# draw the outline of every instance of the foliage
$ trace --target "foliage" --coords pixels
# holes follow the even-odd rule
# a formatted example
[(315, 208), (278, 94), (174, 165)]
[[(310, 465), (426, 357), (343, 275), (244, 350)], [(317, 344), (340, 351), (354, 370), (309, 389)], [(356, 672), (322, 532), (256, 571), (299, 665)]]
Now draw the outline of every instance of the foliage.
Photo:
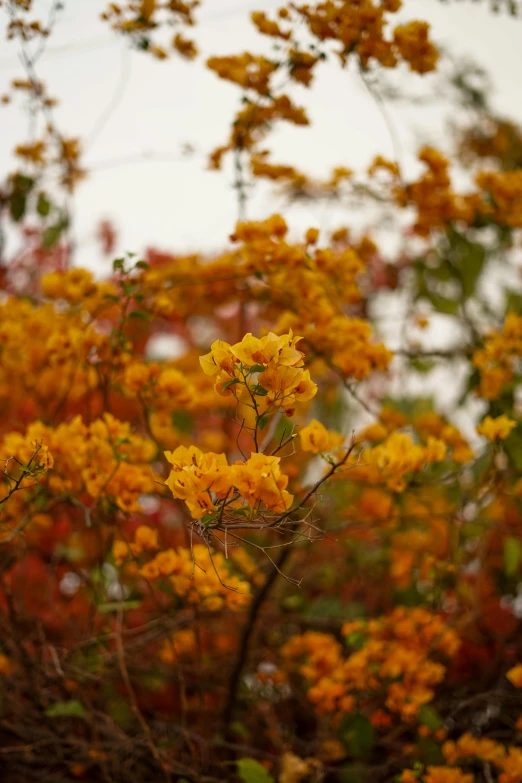
[[(454, 79), (475, 122), (459, 131), (452, 156), (428, 146), (420, 150), (416, 177), (379, 155), (366, 172), (339, 166), (321, 182), (286, 164), (273, 163), (263, 144), (280, 122), (305, 127), (310, 121), (292, 91), (311, 87), (325, 60), (358, 70), (371, 89), (382, 70), (408, 66), (410, 79), (437, 70), (440, 55), (423, 20), (393, 24), (400, 0), (326, 1), (251, 14), (254, 26), (274, 44), (271, 56), (248, 53), (207, 59), (210, 71), (240, 87), (241, 102), (226, 142), (210, 154), (214, 170), (233, 160), (240, 221), (215, 255), (131, 254), (115, 259), (102, 280), (73, 264), (70, 200), (86, 173), (81, 161), (81, 141), (58, 130), (52, 99), (36, 70), (62, 5), (53, 0), (48, 22), (34, 21), (32, 0), (5, 0), (8, 38), (18, 40), (24, 72), (2, 101), (24, 96), (40, 135), (15, 147), (16, 169), (6, 176), (0, 194), (2, 229), (22, 237), (24, 251), (0, 264), (0, 756), (6, 783), (23, 781), (318, 783), (357, 781), (408, 783), (520, 783), (522, 779), (522, 611), (522, 431), (519, 383), (522, 376), (521, 282), (505, 286), (506, 270), (516, 270), (522, 225), (522, 131), (490, 111), (486, 98)], [(377, 206), (389, 215), (401, 248), (393, 254), (375, 230), (362, 235), (343, 225), (328, 234), (313, 226), (297, 237), (280, 213), (255, 221), (244, 218), (249, 185), (268, 178), (291, 202), (298, 198)], [(136, 48), (161, 60), (171, 51), (193, 60), (197, 46), (180, 31), (196, 22), (197, 2), (132, 2), (109, 4), (103, 19)], [(399, 294), (406, 324), (400, 339), (382, 339), (382, 301)], [(179, 356), (155, 360), (150, 349), (158, 336), (177, 337)], [(113, 256), (115, 233), (107, 221), (99, 229), (105, 256)], [(443, 344), (429, 345), (430, 321), (448, 335)], [(167, 48), (160, 41), (173, 25), (176, 35)], [(409, 392), (421, 377), (423, 393)]]

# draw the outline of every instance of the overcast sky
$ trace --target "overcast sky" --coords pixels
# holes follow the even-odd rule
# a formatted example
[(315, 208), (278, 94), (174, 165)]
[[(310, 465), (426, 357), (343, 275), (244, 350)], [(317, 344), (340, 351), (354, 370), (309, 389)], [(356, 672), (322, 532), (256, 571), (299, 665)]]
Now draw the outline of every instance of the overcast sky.
[[(75, 196), (75, 229), (78, 242), (77, 263), (93, 266), (99, 256), (92, 236), (101, 218), (111, 217), (120, 232), (119, 250), (141, 251), (149, 245), (174, 251), (219, 249), (232, 229), (237, 216), (237, 206), (229, 172), (215, 173), (205, 169), (208, 151), (225, 139), (240, 96), (239, 89), (222, 81), (204, 67), (206, 56), (264, 48), (267, 41), (256, 33), (248, 18), (253, 9), (269, 11), (282, 5), (280, 0), (202, 0), (193, 34), (202, 53), (198, 61), (190, 64), (177, 57), (161, 63), (142, 53), (130, 51), (125, 40), (115, 35), (99, 18), (106, 0), (64, 0), (65, 7), (39, 66), (39, 75), (61, 102), (56, 115), (62, 132), (85, 139), (85, 164), (91, 173)], [(323, 175), (328, 167), (341, 164), (356, 168), (365, 166), (376, 153), (395, 155), (389, 130), (375, 101), (367, 94), (357, 75), (326, 64), (311, 90), (298, 87), (294, 97), (308, 107), (313, 126), (307, 130), (290, 126), (268, 137), (275, 161), (294, 163), (312, 174)], [(491, 13), (485, 4), (457, 1), (446, 4), (433, 0), (406, 0), (401, 19), (422, 18), (432, 23), (433, 38), (457, 54), (474, 56), (491, 74), (495, 87), (495, 108), (522, 121), (522, 89), (520, 85), (522, 21)], [(389, 108), (405, 159), (411, 155), (418, 140), (443, 143), (443, 106), (438, 102), (428, 107)], [(15, 105), (2, 109), (0, 164), (4, 172), (12, 168), (11, 149), (27, 135), (27, 119)], [(0, 94), (13, 77), (22, 75), (15, 44), (1, 42), (0, 47)], [(249, 217), (260, 218), (281, 207), (268, 189), (260, 188), (249, 206)], [(431, 80), (405, 73), (401, 82), (411, 90), (429, 93), (433, 88)], [(312, 207), (295, 215), (296, 221), (320, 226), (326, 219), (321, 208)], [(34, 0), (35, 15), (44, 18), (50, 0)], [(196, 149), (189, 158), (182, 151), (187, 142)]]

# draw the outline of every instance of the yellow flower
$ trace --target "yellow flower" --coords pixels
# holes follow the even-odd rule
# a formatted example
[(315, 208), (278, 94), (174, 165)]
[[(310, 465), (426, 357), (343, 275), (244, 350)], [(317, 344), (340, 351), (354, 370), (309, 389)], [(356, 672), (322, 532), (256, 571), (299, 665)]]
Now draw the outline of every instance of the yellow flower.
[(460, 758), (476, 757), (499, 765), (503, 763), (505, 756), (505, 750), (502, 745), (488, 738), (479, 738), (467, 733), (457, 739), (455, 742), (451, 741), (445, 742), (442, 748), (443, 755), (448, 763), (453, 764)]
[(185, 502), (190, 511), (193, 518), (198, 519), (207, 514), (212, 513), (215, 507), (212, 499), (207, 492), (203, 493), (199, 493), (193, 496), (186, 498)]
[(310, 423), (310, 424), (302, 429), (299, 434), (303, 451), (311, 452), (316, 454), (327, 450), (329, 443), (329, 435), (327, 430), (323, 424), (314, 419)]
[(429, 766), (423, 779), (424, 783), (474, 783), (475, 778), (473, 774), (464, 773), (461, 769), (457, 768)]
[(235, 361), (230, 351), (230, 346), (226, 341), (217, 340), (212, 344), (210, 353), (200, 357), (200, 363), (204, 373), (211, 376), (218, 374), (221, 370), (233, 375)]
[(409, 63), (411, 70), (415, 71), (422, 74), (431, 71), (435, 69), (439, 56), (439, 54), (436, 48), (429, 39), (429, 24), (421, 21), (413, 20), (406, 24), (397, 26), (394, 31), (394, 41), (400, 54), (405, 61)]
[(309, 371), (294, 367), (280, 365), (275, 367), (269, 366), (264, 372), (259, 375), (259, 383), (269, 392), (268, 401), (278, 403), (289, 414), (295, 405), (296, 401), (305, 402), (313, 398), (317, 392), (317, 385), (311, 380)]
[(510, 419), (504, 414), (495, 418), (487, 416), (476, 429), (477, 433), (482, 436), (491, 441), (495, 440), (504, 439), (508, 437), (513, 429), (517, 426), (516, 422)]
[(308, 229), (305, 236), (305, 240), (307, 244), (316, 244), (319, 238), (319, 230), (316, 228), (311, 228), (309, 229)]
[(187, 447), (181, 445), (173, 452), (166, 451), (165, 456), (173, 467), (165, 483), (170, 489), (174, 497), (185, 501), (191, 512), (193, 518), (199, 518), (213, 510), (214, 504), (209, 493), (212, 492), (220, 498), (224, 498), (231, 489), (231, 478), (230, 467), (224, 454), (216, 454), (212, 452), (204, 453), (194, 446)]
[(507, 672), (506, 676), (515, 687), (522, 688), (522, 664), (518, 664)]
[(298, 402), (307, 402), (315, 396), (317, 392), (317, 385), (312, 381), (308, 370), (303, 371), (298, 383), (294, 386), (292, 392)]
[(390, 486), (393, 486), (396, 491), (403, 491), (403, 476), (410, 471), (420, 470), (424, 460), (424, 449), (413, 442), (409, 435), (399, 432), (393, 432), (383, 443), (365, 452), (365, 458), (368, 463), (377, 467)]
[(229, 474), (229, 467), (225, 455), (211, 452), (204, 453), (194, 446), (187, 447), (180, 446), (173, 452), (166, 451), (165, 456), (173, 467), (166, 483), (176, 497), (184, 499), (188, 496), (211, 490), (219, 495), (224, 495), (230, 487)]
[(389, 430), (381, 422), (377, 422), (373, 424), (368, 426), (358, 434), (358, 440), (367, 440), (373, 442), (377, 442), (382, 441), (389, 435)]
[(140, 525), (135, 532), (134, 539), (135, 549), (138, 554), (145, 550), (156, 550), (158, 547), (158, 531), (151, 528), (145, 525)]
[(155, 560), (147, 562), (140, 570), (140, 574), (147, 580), (152, 580), (157, 579), (160, 574), (158, 566)]
[(193, 59), (197, 56), (198, 52), (197, 48), (192, 40), (186, 38), (179, 33), (177, 33), (173, 39), (172, 44), (179, 54), (189, 60)]
[(445, 459), (447, 450), (447, 446), (442, 440), (429, 436), (427, 440), (427, 444), (425, 448), (424, 454), (426, 462), (430, 463), (433, 462), (439, 462)]
[(328, 431), (323, 424), (314, 419), (305, 427), (299, 432), (303, 451), (317, 454), (339, 446), (343, 442), (343, 437), (338, 433)]
[(503, 771), (503, 772), (499, 777), (499, 783), (519, 783), (522, 779), (522, 751), (517, 747), (509, 747), (508, 751), (505, 758), (500, 765)]
[(291, 505), (293, 498), (286, 490), (288, 482), (288, 477), (280, 472), (280, 458), (252, 452), (250, 459), (245, 463), (237, 462), (233, 469), (233, 482), (241, 494), (248, 502), (250, 506), (254, 506), (260, 500), (271, 510), (278, 512), (286, 511)]
[(297, 367), (303, 365), (303, 353), (294, 347), (302, 338), (293, 336), (292, 331), (281, 336), (269, 332), (264, 338), (256, 338), (249, 332), (241, 342), (231, 347), (231, 352), (244, 366), (249, 367), (259, 364), (266, 366), (270, 364), (288, 367)]
[(158, 553), (155, 559), (156, 564), (161, 575), (165, 576), (170, 575), (180, 568), (180, 559), (178, 554), (172, 549), (170, 549)]
[(127, 542), (121, 540), (117, 540), (113, 542), (112, 551), (113, 557), (116, 565), (121, 565), (132, 553), (131, 545), (127, 544)]

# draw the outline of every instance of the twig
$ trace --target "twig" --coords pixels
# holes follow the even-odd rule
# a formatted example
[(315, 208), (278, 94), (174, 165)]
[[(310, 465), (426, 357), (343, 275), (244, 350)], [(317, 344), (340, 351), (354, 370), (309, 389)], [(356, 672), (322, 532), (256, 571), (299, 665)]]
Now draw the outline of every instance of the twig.
[(227, 700), (223, 713), (223, 729), (225, 738), (230, 738), (230, 727), (236, 708), (239, 689), (244, 669), (247, 662), (250, 642), (262, 607), (280, 573), (280, 570), (290, 556), (292, 548), (284, 548), (275, 562), (275, 568), (270, 572), (262, 586), (257, 590), (252, 601), (247, 619), (242, 631), (237, 657), (229, 680)]

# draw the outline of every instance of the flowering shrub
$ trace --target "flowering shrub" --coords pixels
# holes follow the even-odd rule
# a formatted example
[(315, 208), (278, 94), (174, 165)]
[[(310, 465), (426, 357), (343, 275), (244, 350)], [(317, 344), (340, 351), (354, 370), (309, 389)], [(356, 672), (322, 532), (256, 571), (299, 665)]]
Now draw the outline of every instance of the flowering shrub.
[[(2, 100), (25, 96), (44, 136), (16, 145), (17, 170), (7, 175), (0, 191), (0, 220), (7, 231), (21, 231), (24, 250), (0, 264), (0, 761), (6, 783), (21, 781), (319, 783), (522, 783), (522, 434), (519, 381), (522, 377), (522, 289), (506, 287), (506, 268), (516, 269), (522, 225), (522, 130), (481, 106), (480, 122), (460, 134), (454, 156), (423, 147), (416, 178), (380, 155), (365, 171), (339, 166), (322, 182), (289, 165), (272, 163), (264, 143), (279, 122), (307, 126), (307, 112), (294, 101), (293, 86), (313, 88), (314, 76), (327, 57), (366, 76), (406, 64), (411, 78), (436, 71), (440, 56), (424, 21), (391, 22), (400, 0), (329, 0), (252, 13), (253, 25), (273, 43), (273, 52), (209, 57), (212, 74), (237, 85), (243, 98), (226, 143), (210, 154), (214, 170), (234, 160), (240, 219), (215, 255), (130, 254), (116, 259), (101, 279), (73, 264), (67, 204), (84, 177), (80, 140), (61, 133), (54, 119), (54, 101), (37, 75), (38, 51), (54, 24), (35, 21), (32, 0), (5, 0), (8, 38), (19, 43), (25, 71)], [(296, 234), (281, 214), (246, 220), (247, 184), (268, 178), (285, 196), (378, 203), (392, 215), (401, 246), (394, 256), (376, 231), (361, 234), (345, 226)], [(146, 2), (109, 3), (102, 17), (123, 40), (161, 60), (172, 50), (191, 60), (198, 51), (183, 29), (196, 23), (198, 2)], [(381, 301), (399, 291), (404, 312), (403, 338), (389, 340), (379, 317)], [(161, 336), (178, 338), (178, 355), (155, 359), (151, 346)], [(446, 325), (447, 343), (432, 348), (422, 339), (431, 322)], [(105, 256), (113, 254), (114, 231), (106, 222), (99, 231)], [(469, 168), (467, 185), (456, 186), (461, 161)], [(434, 394), (418, 395), (419, 377)]]

